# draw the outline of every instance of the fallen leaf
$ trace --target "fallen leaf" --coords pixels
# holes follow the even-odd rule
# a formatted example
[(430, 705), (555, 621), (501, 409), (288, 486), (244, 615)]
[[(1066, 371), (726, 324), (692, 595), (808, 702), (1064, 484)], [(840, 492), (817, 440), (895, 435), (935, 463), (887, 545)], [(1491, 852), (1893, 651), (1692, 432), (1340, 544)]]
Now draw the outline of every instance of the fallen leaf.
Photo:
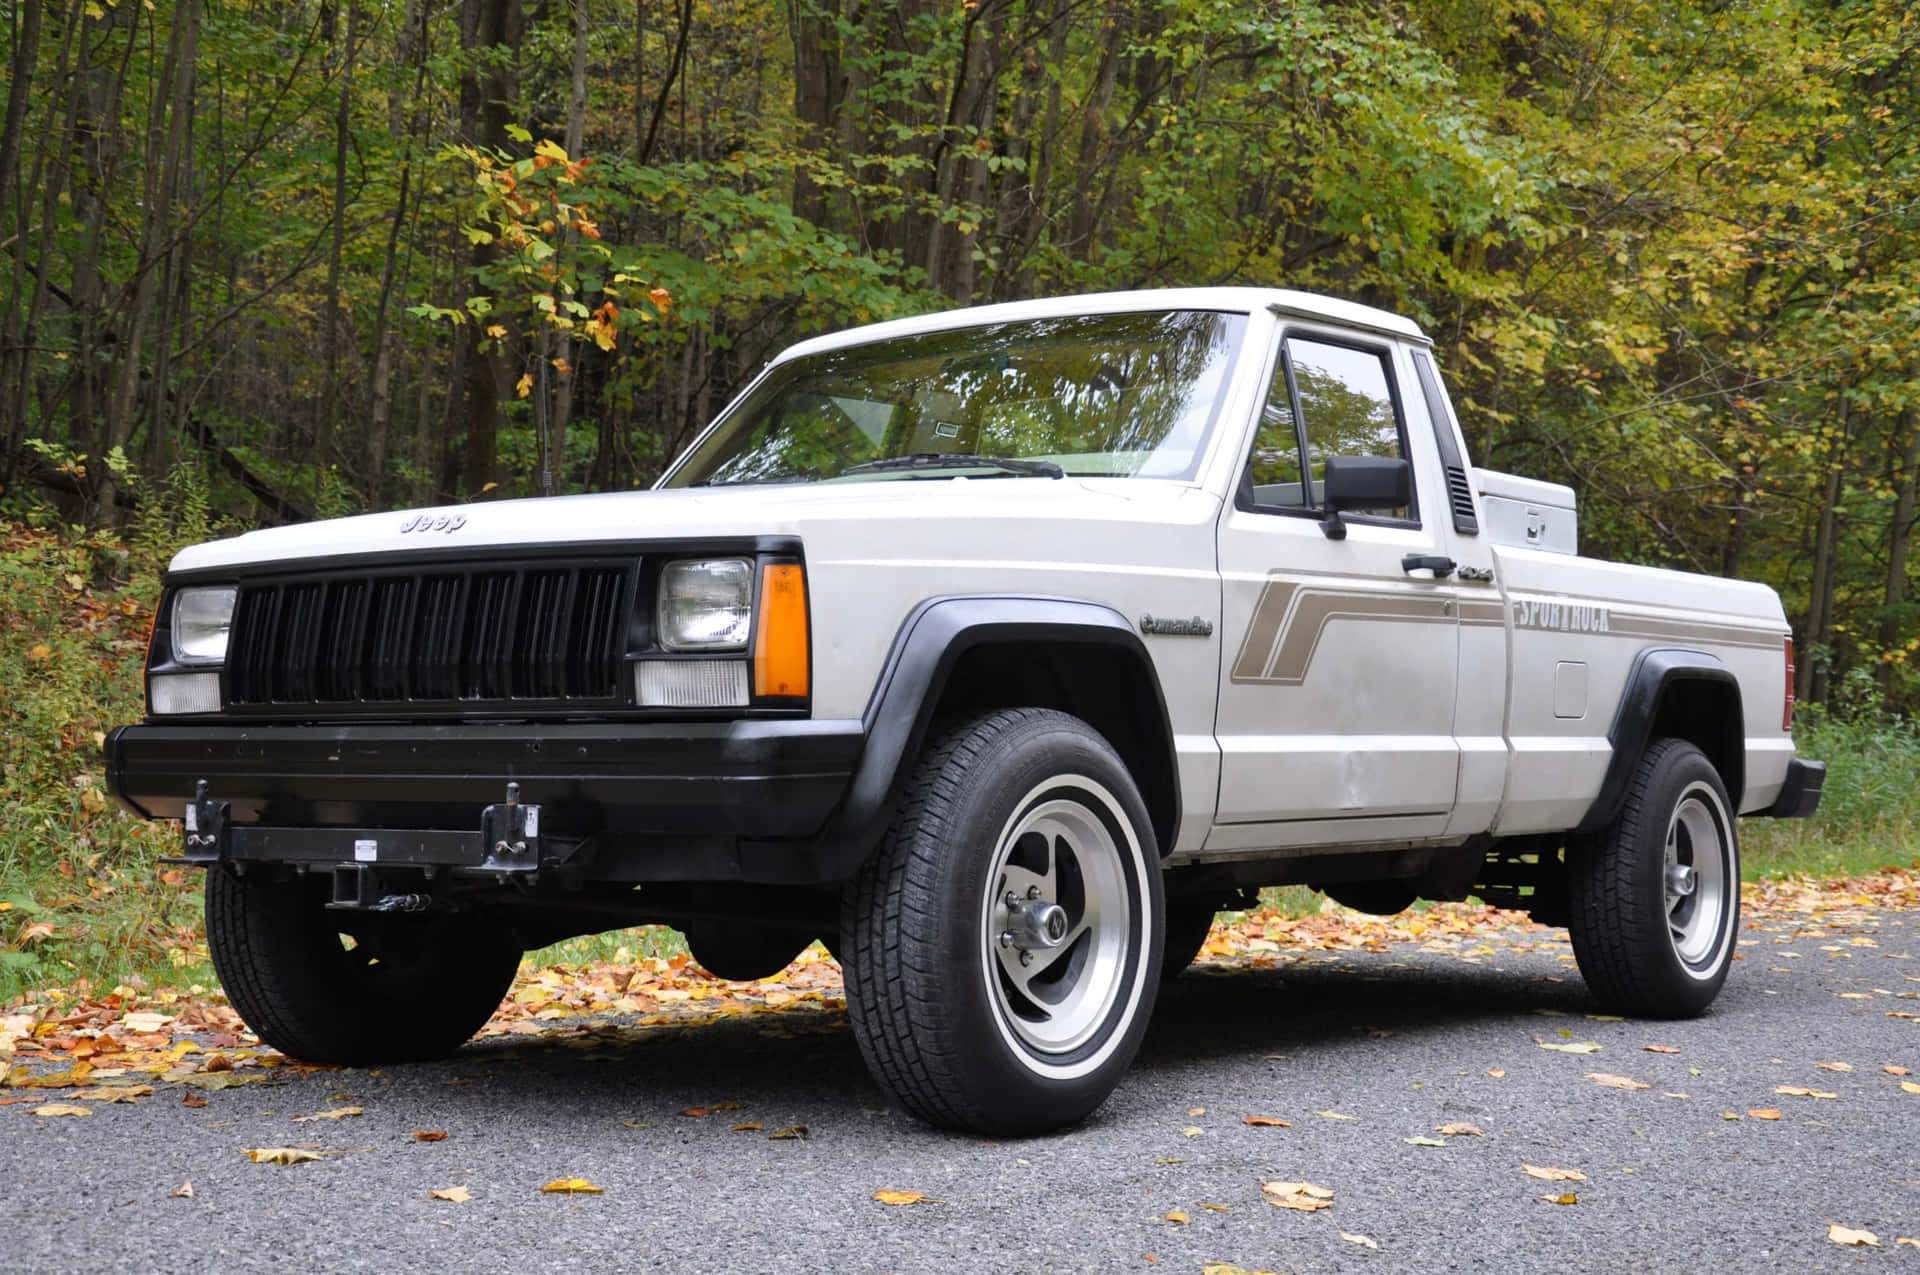
[(1642, 1090), (1650, 1088), (1650, 1085), (1623, 1075), (1608, 1073), (1588, 1073), (1586, 1077), (1602, 1087), (1625, 1090)]
[(190, 1108), (202, 1108), (208, 1106), (208, 1099), (203, 1096), (186, 1090), (182, 1097), (182, 1106)]
[(308, 1115), (303, 1115), (292, 1117), (293, 1122), (304, 1122), (322, 1120), (334, 1120), (351, 1117), (357, 1117), (364, 1114), (363, 1108), (356, 1106), (346, 1106), (326, 1110)]
[(808, 1135), (808, 1127), (804, 1125), (797, 1125), (775, 1130), (768, 1135), (769, 1140), (804, 1140)]
[(1722, 1114), (1723, 1119), (1729, 1121), (1737, 1121), (1742, 1118), (1739, 1114), (1731, 1110), (1725, 1110)]
[(1820, 1099), (1837, 1099), (1839, 1095), (1833, 1092), (1824, 1091), (1797, 1086), (1782, 1085), (1774, 1088), (1773, 1092), (1789, 1096), (1802, 1096)]
[(1332, 1190), (1306, 1181), (1288, 1182), (1262, 1182), (1262, 1192), (1268, 1203), (1278, 1207), (1300, 1211), (1311, 1212), (1330, 1207), (1334, 1194)]
[(1908, 1068), (1897, 1066), (1887, 1065), (1882, 1067), (1884, 1073), (1896, 1076), (1904, 1076), (1910, 1074)]
[(1443, 1139), (1424, 1136), (1411, 1136), (1402, 1139), (1405, 1144), (1421, 1147), (1445, 1147), (1448, 1143)]
[(1507, 1074), (1504, 1068), (1488, 1068), (1485, 1074), (1495, 1079), (1504, 1078)]
[(1900, 1082), (1900, 1087), (1904, 1092), (1916, 1094), (1920, 1094), (1920, 1083), (1904, 1080)]
[(318, 1152), (304, 1148), (286, 1147), (242, 1149), (248, 1158), (256, 1163), (272, 1163), (286, 1165), (317, 1161), (322, 1159)]
[(1558, 1205), (1572, 1205), (1577, 1204), (1578, 1200), (1577, 1194), (1570, 1192), (1556, 1196), (1550, 1195), (1544, 1195), (1537, 1197), (1542, 1201)]
[(1199, 1207), (1206, 1210), (1218, 1212), (1231, 1212), (1233, 1206), (1213, 1204), (1202, 1202)]
[(1204, 1135), (1204, 1129), (1198, 1126), (1188, 1126), (1181, 1130), (1182, 1136), (1189, 1138), (1194, 1138)]
[(1906, 1245), (1920, 1248), (1920, 1238), (1914, 1238), (1902, 1236), (1895, 1239), (1896, 1246), (1901, 1245)]
[(263, 1073), (205, 1072), (193, 1072), (177, 1075), (170, 1071), (162, 1078), (175, 1083), (183, 1083), (200, 1089), (217, 1090), (263, 1082), (268, 1078)]
[(684, 1117), (693, 1118), (702, 1118), (711, 1114), (711, 1109), (706, 1107), (690, 1107), (679, 1112), (678, 1114)]
[(582, 1178), (564, 1178), (551, 1181), (539, 1189), (544, 1193), (577, 1194), (603, 1194), (603, 1189)]
[(170, 1198), (183, 1198), (190, 1199), (194, 1197), (194, 1191), (190, 1180), (183, 1182), (181, 1186), (170, 1193)]
[(1680, 1048), (1668, 1045), (1650, 1044), (1642, 1046), (1643, 1051), (1661, 1054), (1677, 1054), (1681, 1052)]
[(1461, 1122), (1455, 1122), (1437, 1127), (1435, 1132), (1445, 1136), (1485, 1136), (1483, 1130), (1469, 1123)]
[(1359, 1117), (1328, 1110), (1320, 1110), (1313, 1113), (1329, 1120), (1351, 1121), (1358, 1120)]
[(763, 1125), (756, 1123), (742, 1123), (731, 1126), (731, 1131), (737, 1132), (752, 1131), (763, 1131)]
[(884, 1204), (896, 1206), (913, 1205), (931, 1201), (929, 1197), (920, 1192), (884, 1189), (873, 1192), (871, 1198)]
[(1207, 1113), (1207, 1108), (1203, 1107), (1193, 1107), (1188, 1110), (1187, 1114), (1191, 1117), (1196, 1117), (1201, 1116)]
[(1845, 1246), (1867, 1246), (1880, 1247), (1879, 1240), (1876, 1234), (1870, 1231), (1847, 1228), (1836, 1223), (1830, 1223), (1827, 1237), (1831, 1242)]
[(1591, 1054), (1601, 1051), (1601, 1046), (1597, 1042), (1589, 1041), (1561, 1043), (1545, 1041), (1535, 1037), (1535, 1043), (1541, 1048), (1553, 1051), (1574, 1054)]
[(1853, 1069), (1852, 1065), (1842, 1061), (1820, 1061), (1813, 1064), (1814, 1068), (1834, 1072), (1851, 1072)]
[(49, 1103), (32, 1109), (32, 1114), (42, 1117), (89, 1117), (94, 1113), (86, 1107), (68, 1103)]
[(473, 1198), (465, 1186), (457, 1185), (443, 1190), (430, 1190), (427, 1198), (458, 1203), (470, 1202)]
[(117, 1103), (131, 1103), (141, 1097), (150, 1096), (154, 1091), (151, 1085), (136, 1085), (134, 1086), (103, 1086), (83, 1089), (74, 1094), (77, 1099)]
[(1190, 1224), (1191, 1218), (1189, 1214), (1183, 1211), (1170, 1211), (1164, 1217), (1165, 1221), (1182, 1225)]
[(1290, 1122), (1269, 1116), (1251, 1115), (1244, 1118), (1244, 1123), (1250, 1126), (1291, 1128)]
[(1586, 1177), (1583, 1172), (1576, 1169), (1564, 1169), (1552, 1167), (1538, 1166), (1523, 1162), (1522, 1169), (1525, 1174), (1538, 1179), (1550, 1181), (1585, 1181)]
[(1776, 1121), (1782, 1118), (1782, 1113), (1776, 1109), (1751, 1109), (1746, 1112), (1747, 1116), (1761, 1120)]
[(1377, 1241), (1363, 1234), (1350, 1233), (1340, 1229), (1337, 1234), (1345, 1241), (1371, 1249), (1377, 1250), (1381, 1247)]
[(412, 1134), (413, 1140), (420, 1143), (430, 1143), (445, 1140), (448, 1136), (448, 1132), (442, 1131), (413, 1130)]

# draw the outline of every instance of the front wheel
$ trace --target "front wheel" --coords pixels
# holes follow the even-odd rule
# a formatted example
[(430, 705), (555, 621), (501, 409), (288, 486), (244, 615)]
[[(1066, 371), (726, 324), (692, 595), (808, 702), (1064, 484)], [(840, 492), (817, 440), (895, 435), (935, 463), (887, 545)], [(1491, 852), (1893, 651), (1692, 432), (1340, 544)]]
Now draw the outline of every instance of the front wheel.
[(274, 880), (258, 869), (242, 878), (216, 866), (207, 871), (205, 910), (210, 956), (233, 1007), (261, 1041), (300, 1061), (354, 1065), (425, 1060), (451, 1053), (487, 1021), (512, 982), (522, 949), (482, 919), (467, 913), (389, 914), (355, 913), (327, 909), (318, 876)]
[(1693, 743), (1668, 737), (1653, 744), (1639, 764), (1619, 814), (1602, 832), (1573, 840), (1568, 847), (1569, 929), (1580, 971), (1597, 997), (1607, 1006), (1639, 1017), (1678, 1018), (1701, 1014), (1717, 995), (1730, 969), (1738, 923), (1740, 876), (1733, 809), (1716, 768)]
[(849, 1014), (857, 1041), (877, 1081), (909, 1112), (931, 1123), (995, 1136), (1037, 1134), (1073, 1124), (1092, 1112), (1112, 1091), (1136, 1054), (1154, 1003), (1161, 954), (1162, 882), (1152, 826), (1129, 772), (1106, 741), (1081, 720), (1051, 710), (1019, 709), (988, 713), (947, 732), (922, 756), (884, 845), (846, 890), (842, 923)]

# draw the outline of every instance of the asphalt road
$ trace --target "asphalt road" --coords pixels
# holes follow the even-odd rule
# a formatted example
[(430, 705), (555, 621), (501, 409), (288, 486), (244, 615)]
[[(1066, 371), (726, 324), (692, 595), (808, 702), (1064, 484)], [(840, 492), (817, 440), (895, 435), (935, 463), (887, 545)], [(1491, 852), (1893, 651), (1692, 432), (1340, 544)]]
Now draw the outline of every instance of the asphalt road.
[[(442, 1065), (279, 1076), (184, 1107), (177, 1087), (82, 1118), (37, 1118), (26, 1105), (0, 1107), (0, 1269), (23, 1271), (1200, 1271), (1210, 1262), (1271, 1271), (1920, 1271), (1920, 1198), (1920, 1099), (1883, 1067), (1920, 1068), (1920, 1017), (1920, 957), (1920, 914), (1862, 912), (1843, 919), (1750, 927), (1730, 984), (1708, 1017), (1685, 1023), (1597, 1021), (1558, 932), (1347, 953), (1288, 953), (1197, 969), (1166, 992), (1142, 1058), (1116, 1096), (1083, 1128), (1041, 1140), (996, 1143), (929, 1130), (888, 1109), (866, 1075), (840, 1010), (828, 1008), (664, 1029), (621, 1027), (585, 1041), (527, 1037), (480, 1041)], [(1310, 1181), (1333, 1191), (1330, 1207), (1307, 1214), (1264, 1203), (1262, 1181)], [(251, 1163), (241, 1148), (308, 1143), (328, 1153), (313, 1164)], [(1828, 1222), (1877, 1233), (1878, 1250), (1830, 1243)], [(1433, 1147), (1406, 1143), (1456, 1121), (1483, 1129)], [(603, 1195), (542, 1194), (544, 1182), (588, 1178)], [(290, 1119), (351, 1101), (363, 1117), (299, 1123)], [(1525, 1175), (1522, 1164), (1581, 1171), (1585, 1181), (1548, 1182)], [(922, 1193), (928, 1202), (892, 1207), (871, 1197), (880, 1189)], [(1625, 1075), (1648, 1089), (1602, 1088), (1589, 1073)], [(430, 1200), (428, 1191), (460, 1185), (469, 1203)], [(799, 1124), (809, 1136), (773, 1141), (768, 1133)], [(1248, 1114), (1287, 1120), (1289, 1127), (1247, 1126)], [(1599, 1044), (1584, 1055), (1539, 1044)], [(1836, 1096), (1781, 1095), (1784, 1085)]]

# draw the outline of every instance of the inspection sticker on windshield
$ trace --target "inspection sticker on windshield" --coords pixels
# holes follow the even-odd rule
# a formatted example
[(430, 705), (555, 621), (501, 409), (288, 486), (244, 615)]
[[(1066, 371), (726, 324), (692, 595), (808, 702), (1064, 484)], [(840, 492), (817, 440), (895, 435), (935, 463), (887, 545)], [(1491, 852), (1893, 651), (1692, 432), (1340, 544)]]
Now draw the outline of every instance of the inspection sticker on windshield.
[(373, 839), (355, 839), (354, 844), (354, 857), (357, 862), (371, 862), (377, 860), (377, 841)]

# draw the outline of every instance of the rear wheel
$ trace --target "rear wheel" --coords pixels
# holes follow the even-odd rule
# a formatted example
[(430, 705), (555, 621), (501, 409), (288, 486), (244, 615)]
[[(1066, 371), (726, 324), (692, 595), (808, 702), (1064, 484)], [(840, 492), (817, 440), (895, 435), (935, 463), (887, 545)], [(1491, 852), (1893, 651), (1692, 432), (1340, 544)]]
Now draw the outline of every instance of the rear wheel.
[(1161, 874), (1153, 832), (1133, 780), (1109, 744), (1081, 720), (1051, 710), (1021, 709), (988, 713), (946, 733), (921, 757), (888, 838), (845, 893), (842, 926), (849, 1017), (874, 1078), (909, 1112), (931, 1123), (993, 1135), (1036, 1134), (1076, 1123), (1105, 1100), (1134, 1058), (1152, 1010), (1161, 955)]
[(1715, 998), (1729, 971), (1738, 923), (1740, 875), (1735, 823), (1724, 785), (1710, 760), (1688, 740), (1659, 739), (1642, 758), (1619, 814), (1601, 833), (1573, 840), (1568, 847), (1569, 928), (1579, 968), (1595, 995), (1609, 1007), (1638, 1016), (1673, 1018), (1699, 1015)]
[(217, 866), (208, 870), (205, 893), (207, 929), (211, 959), (235, 1010), (263, 1042), (298, 1060), (353, 1065), (423, 1060), (444, 1056), (469, 1039), (496, 1010), (518, 967), (521, 949), (481, 918), (459, 913), (391, 914), (356, 913), (326, 909), (317, 878), (271, 879), (259, 871), (240, 878)]

